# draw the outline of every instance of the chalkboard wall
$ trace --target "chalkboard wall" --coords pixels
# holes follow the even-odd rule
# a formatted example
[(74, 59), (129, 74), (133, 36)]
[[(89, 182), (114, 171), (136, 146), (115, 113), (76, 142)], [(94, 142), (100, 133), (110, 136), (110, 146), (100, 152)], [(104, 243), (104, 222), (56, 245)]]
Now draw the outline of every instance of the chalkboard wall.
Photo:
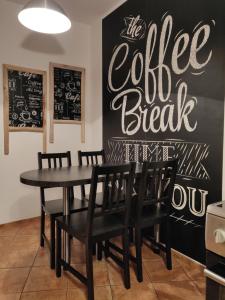
[(172, 203), (173, 211), (171, 216), (173, 247), (183, 253), (201, 262), (205, 261), (205, 253), (204, 232), (206, 208), (208, 204), (222, 200), (222, 173), (224, 102), (224, 84), (225, 80), (224, 71), (225, 4), (218, 0), (187, 0), (142, 0), (134, 1), (130, 0), (103, 20), (103, 141), (108, 160), (116, 162), (125, 160), (150, 161), (179, 158), (178, 174)]
[(72, 120), (81, 121), (81, 78), (82, 74), (80, 71), (72, 70), (61, 68), (54, 67), (54, 120)]
[(9, 101), (9, 127), (24, 127), (43, 128), (43, 76), (39, 74), (35, 74), (16, 70), (8, 70), (8, 89), (9, 93), (8, 97)]

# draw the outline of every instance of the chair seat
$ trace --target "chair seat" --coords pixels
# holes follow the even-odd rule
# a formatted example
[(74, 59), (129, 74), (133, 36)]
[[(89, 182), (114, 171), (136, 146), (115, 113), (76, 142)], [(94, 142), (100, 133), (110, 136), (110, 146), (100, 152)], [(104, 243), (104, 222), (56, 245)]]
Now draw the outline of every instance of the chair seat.
[[(96, 196), (96, 201), (95, 199), (96, 206), (102, 207), (103, 203), (103, 193), (101, 192), (99, 193), (97, 193)], [(121, 196), (121, 201), (124, 201), (125, 197), (125, 193), (122, 193)], [(86, 200), (90, 199), (89, 198), (89, 195), (88, 195)]]
[(154, 207), (148, 206), (150, 207), (146, 207), (143, 209), (142, 218), (142, 227), (145, 227), (152, 226), (157, 223), (159, 223), (164, 220), (166, 219), (164, 219), (168, 214), (164, 207), (156, 208), (158, 207), (152, 206)]
[[(165, 207), (161, 207), (157, 208), (156, 206), (146, 206), (148, 207), (144, 207), (143, 210), (141, 218), (141, 227), (144, 228), (153, 226), (154, 224), (161, 223), (161, 221), (165, 220), (165, 216), (166, 218), (168, 216), (168, 212), (166, 211)], [(133, 217), (132, 220), (133, 226), (135, 222), (135, 217)], [(134, 214), (135, 216), (135, 211)]]
[[(103, 193), (97, 193), (96, 196), (96, 202), (95, 203), (97, 207), (102, 207), (103, 203)], [(85, 200), (85, 201), (89, 201), (89, 195), (86, 195)]]
[[(51, 215), (56, 215), (54, 216), (62, 215), (63, 211), (63, 199), (57, 199), (53, 200), (50, 200), (45, 202), (45, 206), (43, 208), (46, 214)], [(86, 200), (82, 200), (75, 198), (74, 197), (71, 207), (71, 212), (77, 212), (85, 210), (88, 208), (88, 203)]]
[[(104, 240), (104, 235), (111, 238), (117, 235), (122, 233), (124, 229), (124, 223), (123, 216), (116, 214), (114, 215), (107, 215), (95, 217), (93, 221), (93, 227), (92, 236), (94, 241), (100, 240)], [(57, 221), (59, 222), (61, 228), (66, 231), (71, 235), (81, 240), (85, 239), (87, 235), (87, 211), (79, 212), (71, 215), (67, 219), (65, 216), (57, 217)], [(98, 211), (98, 209), (95, 210)]]

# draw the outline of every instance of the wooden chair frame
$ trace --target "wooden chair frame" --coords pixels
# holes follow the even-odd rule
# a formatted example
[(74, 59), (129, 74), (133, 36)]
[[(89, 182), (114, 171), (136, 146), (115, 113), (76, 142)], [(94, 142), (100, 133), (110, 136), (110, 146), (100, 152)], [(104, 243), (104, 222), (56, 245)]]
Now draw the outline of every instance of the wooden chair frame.
[[(112, 258), (119, 266), (123, 268), (124, 274), (124, 283), (126, 288), (130, 289), (129, 253), (129, 226), (131, 207), (131, 201), (133, 184), (135, 173), (135, 163), (113, 166), (94, 166), (92, 174), (91, 187), (88, 210), (85, 225), (86, 223), (86, 234), (83, 238), (73, 231), (73, 229), (69, 219), (61, 218), (57, 218), (57, 258), (56, 273), (57, 277), (61, 277), (61, 268), (62, 266), (76, 277), (88, 287), (88, 300), (94, 300), (93, 271), (93, 260), (92, 251), (93, 245), (97, 242), (107, 241), (111, 238), (118, 236), (122, 236), (123, 242), (123, 260), (120, 259), (107, 248), (109, 247), (104, 248), (106, 257)], [(86, 260), (86, 277), (75, 269), (61, 258), (61, 238), (62, 230), (65, 230), (69, 235), (74, 236), (81, 240), (85, 244)], [(114, 216), (118, 216), (118, 214), (123, 214), (123, 226), (117, 230), (107, 231), (98, 235), (93, 235), (93, 226), (95, 218), (98, 218), (112, 215)], [(104, 195), (103, 206), (100, 208), (96, 208), (95, 202), (98, 182), (102, 180), (104, 176)], [(120, 194), (122, 190), (122, 179), (127, 176), (126, 195), (125, 203), (121, 203), (120, 199)], [(116, 190), (116, 183), (118, 179), (119, 184)], [(111, 185), (111, 189), (109, 194), (109, 182)]]

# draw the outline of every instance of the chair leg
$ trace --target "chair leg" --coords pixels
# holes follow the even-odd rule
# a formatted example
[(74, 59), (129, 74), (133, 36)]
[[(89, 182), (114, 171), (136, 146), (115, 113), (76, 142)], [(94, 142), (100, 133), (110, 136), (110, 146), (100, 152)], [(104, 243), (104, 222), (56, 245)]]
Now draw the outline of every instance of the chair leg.
[(40, 246), (43, 247), (44, 247), (44, 241), (45, 225), (45, 213), (42, 206), (41, 207), (41, 213), (40, 228)]
[(102, 242), (98, 242), (97, 245), (97, 258), (100, 262), (102, 259), (102, 250), (103, 252)]
[(96, 244), (94, 243), (92, 247), (92, 253), (95, 257), (96, 253)]
[(129, 260), (129, 231), (127, 230), (123, 235), (123, 254), (124, 272), (124, 284), (126, 289), (129, 289), (130, 287), (130, 277)]
[(50, 265), (51, 269), (54, 269), (55, 267), (55, 220), (53, 216), (50, 216)]
[(129, 240), (131, 244), (132, 242), (133, 244), (134, 240), (133, 228), (129, 228)]
[(93, 273), (93, 259), (92, 252), (93, 248), (92, 245), (86, 245), (86, 268), (87, 280), (88, 296), (88, 300), (94, 300), (94, 290)]
[(61, 239), (61, 230), (59, 226), (57, 224), (57, 235), (56, 252), (56, 275), (57, 277), (61, 277), (61, 246), (62, 248)]
[(69, 236), (70, 242), (69, 246), (70, 244), (69, 251), (69, 256), (68, 263), (71, 264), (72, 254), (72, 246), (73, 236)]
[(141, 230), (136, 228), (135, 229), (135, 240), (136, 256), (136, 260), (137, 280), (140, 282), (144, 281), (143, 280), (142, 260), (142, 239)]
[(166, 235), (165, 239), (166, 247), (166, 262), (167, 268), (168, 270), (172, 270), (172, 265), (171, 248), (171, 237), (170, 222), (169, 217), (167, 217), (166, 224)]
[(109, 242), (107, 239), (105, 242), (105, 251), (104, 249), (105, 258), (108, 258), (109, 256)]

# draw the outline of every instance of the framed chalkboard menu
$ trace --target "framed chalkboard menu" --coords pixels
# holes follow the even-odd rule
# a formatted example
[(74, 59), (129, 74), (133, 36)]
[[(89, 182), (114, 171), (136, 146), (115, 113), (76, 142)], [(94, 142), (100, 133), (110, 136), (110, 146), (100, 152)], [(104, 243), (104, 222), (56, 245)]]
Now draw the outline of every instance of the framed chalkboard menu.
[(84, 106), (84, 101), (85, 79), (85, 70), (82, 68), (59, 64), (54, 63), (50, 63), (50, 107), (51, 113), (50, 138), (50, 142), (54, 143), (54, 124), (76, 124), (81, 125), (81, 140), (83, 143), (85, 139)]
[(46, 151), (46, 72), (37, 70), (9, 65), (3, 65), (4, 96), (4, 150), (5, 154), (9, 154), (9, 132), (21, 132), (19, 131), (38, 132), (43, 133), (43, 151)]

